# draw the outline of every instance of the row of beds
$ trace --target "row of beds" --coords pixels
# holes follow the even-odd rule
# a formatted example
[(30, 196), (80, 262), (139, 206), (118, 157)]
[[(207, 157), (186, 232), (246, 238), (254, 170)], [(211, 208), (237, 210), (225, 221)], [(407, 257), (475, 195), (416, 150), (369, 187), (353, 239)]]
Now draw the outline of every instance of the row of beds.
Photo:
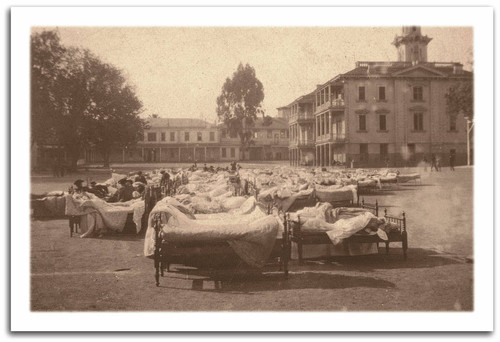
[[(156, 286), (159, 286), (160, 278), (164, 276), (165, 271), (170, 272), (170, 264), (185, 264), (194, 257), (209, 260), (211, 255), (215, 254), (236, 256), (226, 241), (205, 242), (201, 243), (191, 242), (174, 243), (163, 240), (161, 236), (162, 225), (167, 223), (164, 216), (159, 213), (155, 213), (152, 219), (154, 231), (155, 248), (153, 257), (154, 261)], [(279, 270), (283, 272), (285, 279), (288, 278), (292, 243), (297, 244), (298, 258), (299, 264), (303, 263), (303, 255), (302, 250), (304, 245), (332, 244), (326, 232), (320, 232), (302, 231), (300, 217), (292, 220), (290, 213), (297, 211), (312, 204), (310, 199), (297, 199), (292, 206), (283, 211), (279, 209), (279, 215), (283, 222), (284, 229), (281, 238), (277, 238), (269, 258), (269, 264), (278, 264)], [(401, 217), (388, 215), (387, 209), (384, 209), (384, 219), (398, 227), (387, 234), (388, 240), (383, 240), (377, 235), (369, 235), (355, 234), (343, 240), (343, 244), (347, 248), (350, 243), (368, 243), (385, 244), (387, 255), (389, 252), (389, 245), (393, 242), (401, 242), (403, 253), (405, 261), (407, 257), (408, 240), (406, 218), (404, 211)], [(378, 217), (380, 210), (378, 203), (365, 203), (363, 198), (360, 203), (358, 195), (357, 201), (341, 201), (331, 203), (333, 207), (358, 207), (369, 211)], [(247, 194), (253, 195), (257, 200), (259, 192), (255, 181), (247, 180), (245, 186)], [(276, 203), (268, 203), (256, 202), (269, 216), (276, 207)], [(161, 199), (161, 191), (157, 190), (157, 200)]]

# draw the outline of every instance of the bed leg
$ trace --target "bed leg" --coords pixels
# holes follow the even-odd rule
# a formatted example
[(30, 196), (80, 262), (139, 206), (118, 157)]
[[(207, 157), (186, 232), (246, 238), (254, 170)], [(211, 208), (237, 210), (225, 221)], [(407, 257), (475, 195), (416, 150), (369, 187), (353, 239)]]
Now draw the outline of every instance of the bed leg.
[(299, 265), (302, 265), (303, 263), (303, 250), (302, 241), (298, 241), (297, 243), (298, 253)]
[(407, 237), (407, 233), (408, 232), (404, 231), (402, 233), (402, 243), (404, 258), (404, 260), (407, 260), (407, 254), (408, 244)]
[(160, 272), (159, 262), (155, 255), (155, 282), (157, 287), (159, 286), (159, 282)]

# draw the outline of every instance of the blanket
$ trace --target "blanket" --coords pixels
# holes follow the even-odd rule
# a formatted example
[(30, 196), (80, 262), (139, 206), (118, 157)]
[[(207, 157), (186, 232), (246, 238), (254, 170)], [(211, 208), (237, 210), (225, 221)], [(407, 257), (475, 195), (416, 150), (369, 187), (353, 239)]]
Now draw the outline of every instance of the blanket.
[[(133, 213), (133, 222), (135, 222), (137, 234), (141, 229), (141, 220), (145, 210), (144, 200), (137, 199), (126, 202), (112, 203), (108, 203), (103, 200), (93, 196), (90, 199), (86, 198), (76, 198), (70, 195), (66, 195), (66, 215), (74, 215), (78, 216), (98, 213), (106, 228), (115, 231), (122, 232), (124, 227), (129, 213)], [(91, 232), (91, 227), (89, 227), (89, 232)]]
[(331, 203), (344, 201), (348, 202), (352, 201), (357, 202), (357, 186), (353, 185), (342, 186), (338, 185), (325, 186), (317, 185), (316, 188), (316, 195), (319, 201)]
[(224, 212), (218, 219), (212, 216), (202, 220), (193, 220), (187, 216), (167, 201), (161, 200), (153, 209), (149, 217), (145, 239), (144, 250), (145, 256), (151, 256), (154, 252), (154, 224), (153, 220), (156, 213), (162, 213), (163, 221), (161, 233), (162, 240), (172, 242), (197, 242), (201, 244), (220, 241), (227, 241), (229, 245), (238, 256), (249, 265), (255, 267), (262, 267), (268, 259), (273, 248), (280, 224), (278, 219), (271, 215), (253, 219), (248, 222), (239, 221), (237, 216), (228, 217)]

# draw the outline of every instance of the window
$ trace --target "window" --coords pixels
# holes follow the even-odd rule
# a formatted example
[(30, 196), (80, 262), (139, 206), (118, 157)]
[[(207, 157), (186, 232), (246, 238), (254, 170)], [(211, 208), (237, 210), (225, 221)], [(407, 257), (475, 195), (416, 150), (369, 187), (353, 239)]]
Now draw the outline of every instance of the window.
[(229, 134), (230, 138), (237, 138), (238, 137), (237, 132), (230, 132)]
[(377, 89), (379, 90), (378, 99), (381, 101), (385, 101), (386, 99), (386, 90), (385, 86), (381, 86)]
[(166, 139), (166, 134), (167, 133), (163, 132), (161, 134), (161, 141), (165, 141)]
[(202, 132), (197, 132), (197, 141), (202, 141)]
[(364, 86), (360, 86), (358, 89), (358, 100), (361, 101), (365, 101), (365, 88)]
[(285, 137), (285, 133), (286, 135), (285, 130), (281, 130), (280, 133), (280, 138), (284, 139)]
[(210, 141), (215, 141), (215, 132), (210, 132), (210, 138), (209, 136)]
[(414, 116), (414, 131), (423, 131), (423, 113), (419, 112), (418, 113), (414, 113), (413, 118)]
[(384, 114), (379, 116), (379, 130), (381, 131), (385, 131), (387, 130), (386, 123), (386, 115)]
[(414, 87), (413, 88), (413, 100), (416, 101), (423, 101), (423, 88), (420, 86), (416, 86)]
[(221, 133), (221, 138), (226, 138), (226, 130), (222, 130)]
[(385, 161), (388, 155), (388, 144), (386, 143), (382, 143), (384, 144), (380, 144), (380, 157), (382, 161)]
[(170, 141), (175, 141), (175, 132), (170, 132)]
[(156, 133), (153, 132), (149, 132), (147, 135), (148, 140), (149, 142), (156, 141)]
[(185, 132), (185, 141), (189, 141), (189, 132)]
[(267, 132), (267, 137), (268, 139), (272, 139), (272, 130), (268, 129)]
[(231, 158), (234, 158), (235, 156), (235, 148), (231, 148), (230, 152), (231, 154)]
[(227, 156), (226, 148), (222, 148), (221, 150), (222, 154), (222, 158), (226, 158)]
[(175, 152), (174, 151), (170, 151), (170, 158), (173, 159), (174, 159), (175, 155)]
[(366, 115), (363, 114), (358, 116), (360, 117), (358, 118), (359, 122), (359, 131), (366, 131)]
[(368, 159), (368, 144), (364, 143), (360, 144), (360, 160), (363, 161), (367, 161)]
[(450, 118), (449, 125), (450, 123), (449, 128), (449, 130), (452, 131), (456, 131), (457, 129), (456, 130), (456, 125), (457, 117), (454, 115), (450, 115), (449, 120)]

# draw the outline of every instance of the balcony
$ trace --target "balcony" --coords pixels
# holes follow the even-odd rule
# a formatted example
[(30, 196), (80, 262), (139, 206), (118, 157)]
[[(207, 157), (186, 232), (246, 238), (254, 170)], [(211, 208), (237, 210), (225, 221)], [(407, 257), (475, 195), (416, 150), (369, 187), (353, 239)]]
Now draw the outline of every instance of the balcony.
[(334, 99), (333, 101), (332, 99), (331, 106), (333, 108), (341, 108), (345, 107), (345, 103), (344, 99)]
[(313, 140), (315, 139), (301, 139), (297, 141), (297, 146), (299, 147), (303, 147), (314, 146), (315, 141)]
[(345, 133), (330, 133), (330, 140), (334, 142), (345, 142)]
[(329, 142), (340, 143), (345, 142), (345, 133), (329, 133), (327, 134), (321, 135), (317, 137), (316, 142), (323, 143)]
[(331, 108), (336, 109), (341, 109), (345, 108), (345, 100), (341, 98), (336, 98), (326, 102), (316, 107), (316, 113), (319, 113)]

